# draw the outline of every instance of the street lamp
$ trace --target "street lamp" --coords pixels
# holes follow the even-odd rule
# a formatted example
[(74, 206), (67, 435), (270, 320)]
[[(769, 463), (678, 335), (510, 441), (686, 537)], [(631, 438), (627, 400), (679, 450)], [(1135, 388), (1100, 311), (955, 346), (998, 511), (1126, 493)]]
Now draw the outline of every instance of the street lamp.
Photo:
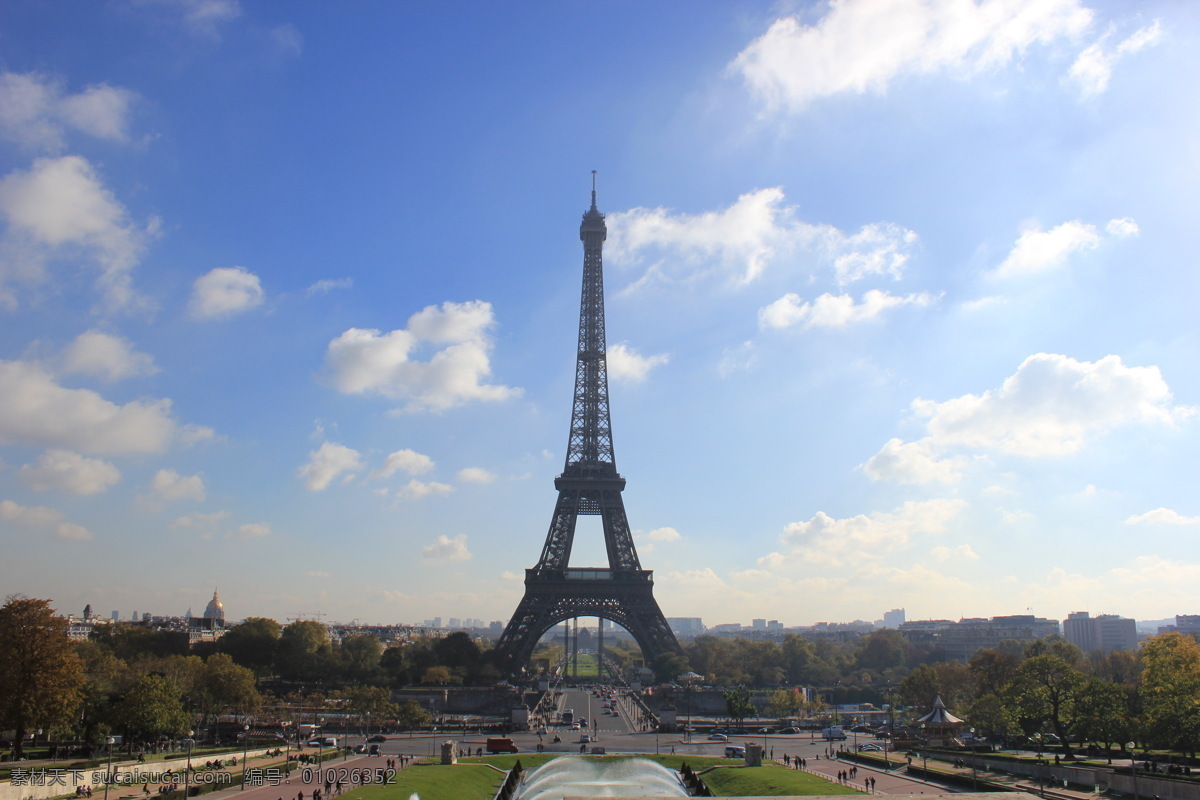
[(1136, 755), (1135, 746), (1136, 748), (1136, 742), (1130, 741), (1126, 745), (1130, 749), (1132, 776), (1133, 778), (1133, 792), (1134, 800), (1138, 800), (1137, 778)]
[(185, 773), (185, 797), (187, 799), (190, 786), (190, 774), (192, 769), (191, 760), (192, 747), (194, 742), (193, 738), (194, 734), (194, 730), (190, 730), (186, 733), (188, 737), (187, 742), (188, 753), (187, 758), (187, 765)]
[(250, 725), (244, 723), (243, 728), (243, 751), (242, 774), (242, 781), (239, 790), (244, 792), (247, 774), (247, 760)]
[(284, 734), (285, 742), (285, 777), (290, 775), (290, 732), (287, 727), (291, 724), (291, 721), (285, 721), (284, 724), (285, 730)]
[(108, 798), (109, 786), (111, 784), (112, 776), (111, 770), (112, 758), (112, 747), (115, 742), (115, 738), (110, 736), (105, 739), (108, 747), (108, 762), (105, 783), (105, 800)]

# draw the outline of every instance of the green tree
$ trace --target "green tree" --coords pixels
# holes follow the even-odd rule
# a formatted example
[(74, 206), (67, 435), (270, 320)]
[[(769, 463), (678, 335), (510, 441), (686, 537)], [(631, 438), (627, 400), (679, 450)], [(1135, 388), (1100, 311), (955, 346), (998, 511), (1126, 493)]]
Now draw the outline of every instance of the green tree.
[(910, 663), (914, 648), (907, 638), (899, 630), (881, 629), (872, 632), (860, 639), (855, 656), (856, 665), (864, 669), (878, 671), (903, 666)]
[(800, 690), (794, 688), (790, 689), (779, 689), (772, 692), (768, 695), (765, 712), (777, 719), (782, 720), (794, 716), (805, 700)]
[(111, 651), (115, 656), (128, 663), (132, 663), (143, 658), (161, 658), (173, 655), (185, 656), (189, 654), (190, 647), (187, 633), (182, 631), (156, 631), (146, 627), (129, 623), (118, 623), (94, 627), (89, 637)]
[(229, 629), (218, 642), (219, 651), (228, 654), (235, 663), (250, 669), (259, 677), (269, 675), (275, 664), (276, 652), (281, 634), (281, 625), (272, 619), (252, 617)]
[(1036, 732), (1047, 721), (1061, 741), (1067, 758), (1073, 757), (1070, 741), (1070, 729), (1075, 719), (1076, 703), (1087, 682), (1085, 676), (1059, 655), (1045, 654), (1028, 658), (1016, 672), (1006, 691), (1008, 702), (1016, 712), (1020, 723), (1027, 733)]
[(981, 696), (962, 707), (962, 716), (975, 728), (978, 733), (990, 736), (1008, 736), (1016, 733), (1018, 729), (1012, 712), (1000, 696), (988, 693)]
[(409, 700), (400, 705), (397, 715), (397, 722), (403, 730), (415, 730), (429, 726), (432, 721), (431, 713), (414, 700)]
[(378, 638), (368, 634), (349, 635), (343, 639), (338, 653), (343, 673), (347, 679), (354, 681), (367, 681), (379, 674), (383, 647)]
[(218, 716), (225, 714), (252, 714), (262, 707), (262, 698), (256, 687), (254, 673), (248, 668), (235, 663), (230, 655), (218, 652), (206, 660), (200, 673), (198, 687), (204, 714)]
[(115, 706), (115, 725), (129, 736), (153, 739), (163, 735), (172, 736), (186, 730), (189, 724), (189, 714), (183, 709), (180, 687), (166, 675), (150, 674), (139, 678)]
[(744, 720), (758, 711), (750, 699), (750, 692), (743, 686), (738, 687), (724, 692), (723, 696), (728, 716), (733, 720), (735, 728), (741, 728)]
[(346, 708), (348, 712), (359, 720), (360, 727), (368, 728), (371, 719), (380, 720), (391, 718), (396, 716), (399, 710), (397, 705), (391, 701), (391, 691), (381, 687), (355, 686), (343, 691), (342, 695), (346, 702)]
[(305, 681), (314, 681), (331, 677), (334, 660), (332, 648), (324, 624), (311, 620), (298, 620), (283, 628), (276, 649), (276, 668), (279, 675), (287, 679)]
[(1189, 754), (1194, 757), (1200, 745), (1200, 643), (1195, 638), (1177, 633), (1167, 633), (1149, 638), (1141, 649), (1144, 665), (1142, 694), (1144, 704), (1146, 743)]
[(29, 730), (39, 728), (49, 729), (63, 726), (72, 722), (83, 698), (84, 678), (81, 662), (67, 637), (67, 622), (55, 616), (48, 601), (12, 595), (0, 610), (0, 727), (14, 730), (14, 757), (22, 758), (25, 738)]
[(425, 685), (460, 685), (462, 682), (461, 678), (455, 675), (448, 667), (439, 665), (429, 667), (424, 671), (420, 682)]
[(1075, 732), (1087, 740), (1103, 744), (1106, 749), (1117, 743), (1128, 742), (1135, 733), (1131, 711), (1131, 693), (1128, 687), (1093, 676), (1089, 678), (1077, 697), (1075, 705)]
[(689, 671), (689, 662), (684, 656), (673, 652), (665, 652), (659, 654), (654, 660), (652, 667), (656, 681), (663, 683), (673, 682), (677, 676)]
[(979, 693), (999, 696), (1012, 678), (1021, 662), (1020, 657), (995, 649), (984, 649), (979, 651), (970, 660), (968, 666), (976, 681)]

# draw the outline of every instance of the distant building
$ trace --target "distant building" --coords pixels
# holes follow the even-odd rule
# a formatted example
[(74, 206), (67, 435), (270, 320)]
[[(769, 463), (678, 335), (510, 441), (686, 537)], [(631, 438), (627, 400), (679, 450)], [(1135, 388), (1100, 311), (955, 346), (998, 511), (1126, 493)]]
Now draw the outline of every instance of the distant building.
[(1138, 639), (1135, 620), (1123, 618), (1116, 615), (1107, 614), (1091, 618), (1089, 612), (1072, 612), (1063, 623), (1064, 636), (1070, 642), (1085, 652), (1099, 651), (1105, 653), (1123, 650), (1136, 650), (1138, 646)]
[(766, 625), (766, 629), (770, 631), (782, 631), (784, 628), (783, 624), (777, 620), (768, 620)]
[(698, 636), (704, 634), (706, 630), (701, 618), (691, 618), (669, 617), (665, 619), (673, 633), (677, 636), (687, 638)]
[(765, 619), (753, 619), (751, 627), (755, 630), (765, 630), (767, 626)]
[(906, 621), (906, 616), (905, 609), (894, 609), (887, 612), (883, 615), (883, 623), (882, 627), (895, 629), (899, 629)]

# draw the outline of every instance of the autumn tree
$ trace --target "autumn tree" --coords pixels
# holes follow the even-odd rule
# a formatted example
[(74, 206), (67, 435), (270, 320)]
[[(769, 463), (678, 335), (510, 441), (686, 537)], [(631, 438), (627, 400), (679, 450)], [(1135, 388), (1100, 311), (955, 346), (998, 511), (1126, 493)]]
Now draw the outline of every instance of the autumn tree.
[(1168, 633), (1149, 638), (1142, 649), (1144, 665), (1142, 694), (1144, 704), (1146, 743), (1183, 752), (1194, 757), (1200, 746), (1200, 643), (1195, 638), (1177, 633)]
[(50, 729), (70, 724), (83, 698), (84, 676), (81, 662), (67, 637), (67, 622), (55, 616), (48, 601), (12, 595), (0, 609), (0, 728), (14, 729), (14, 758), (22, 758), (25, 737), (30, 729)]

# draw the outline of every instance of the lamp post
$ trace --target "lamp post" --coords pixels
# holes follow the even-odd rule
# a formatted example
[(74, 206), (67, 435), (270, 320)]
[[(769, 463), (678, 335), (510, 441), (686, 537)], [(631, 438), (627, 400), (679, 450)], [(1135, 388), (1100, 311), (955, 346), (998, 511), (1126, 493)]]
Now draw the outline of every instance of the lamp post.
[(242, 780), (239, 791), (244, 791), (245, 787), (247, 772), (247, 762), (249, 734), (250, 726), (244, 723), (242, 736), (243, 740)]
[(188, 751), (187, 760), (187, 765), (185, 773), (185, 798), (187, 798), (190, 787), (190, 774), (192, 769), (191, 760), (192, 747), (194, 742), (194, 733), (193, 729), (187, 732), (188, 737), (187, 744)]
[(1138, 800), (1137, 776), (1136, 755), (1135, 746), (1136, 748), (1136, 742), (1130, 741), (1126, 745), (1130, 749), (1132, 776), (1133, 778), (1133, 792), (1134, 800)]
[(316, 738), (318, 742), (317, 748), (318, 776), (318, 783), (323, 783), (322, 758), (322, 752), (324, 744), (322, 733), (325, 719), (320, 717), (317, 727), (317, 733)]
[(288, 727), (290, 725), (290, 721), (285, 721), (284, 725), (285, 729), (285, 766), (284, 764), (285, 777), (290, 776), (290, 737)]
[(105, 800), (108, 798), (109, 787), (112, 777), (111, 771), (112, 757), (112, 747), (115, 742), (115, 738), (111, 736), (105, 738), (108, 748), (108, 760), (105, 781)]

